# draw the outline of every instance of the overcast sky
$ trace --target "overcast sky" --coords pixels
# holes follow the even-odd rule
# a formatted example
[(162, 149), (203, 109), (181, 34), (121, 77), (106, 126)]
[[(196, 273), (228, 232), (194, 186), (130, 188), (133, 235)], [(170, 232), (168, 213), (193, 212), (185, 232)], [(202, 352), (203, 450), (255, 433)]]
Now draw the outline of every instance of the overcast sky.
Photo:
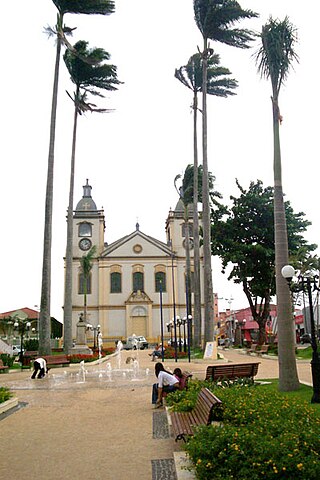
[[(170, 207), (174, 208), (177, 198), (172, 179), (193, 161), (191, 92), (174, 78), (174, 69), (186, 64), (201, 44), (201, 37), (194, 21), (193, 0), (116, 0), (116, 13), (108, 17), (65, 16), (65, 24), (76, 29), (72, 42), (87, 40), (90, 47), (102, 47), (111, 54), (111, 60), (118, 68), (118, 77), (123, 82), (118, 91), (101, 100), (98, 106), (115, 109), (113, 113), (88, 115), (79, 119), (75, 184), (75, 205), (82, 195), (82, 187), (87, 177), (93, 188), (92, 194), (98, 208), (104, 207), (106, 219), (105, 240), (109, 243), (133, 231), (138, 220), (144, 233), (165, 241), (165, 221)], [(2, 4), (2, 72), (0, 79), (2, 98), (1, 173), (2, 184), (1, 229), (0, 245), (2, 250), (0, 312), (40, 304), (44, 210), (55, 44), (44, 32), (44, 27), (56, 23), (56, 10), (51, 0), (15, 1)], [(298, 29), (299, 41), (297, 49), (300, 59), (280, 95), (280, 107), (283, 118), (281, 136), (284, 192), (296, 211), (303, 211), (313, 224), (308, 230), (307, 237), (310, 242), (319, 243), (318, 173), (319, 141), (319, 63), (316, 56), (315, 33), (318, 29), (320, 6), (318, 0), (311, 0), (303, 4), (297, 0), (241, 0), (241, 6), (260, 12), (260, 18), (241, 24), (259, 31), (270, 15), (281, 20), (287, 15)], [(216, 188), (223, 194), (225, 202), (235, 191), (235, 177), (246, 188), (251, 180), (262, 179), (265, 186), (273, 184), (273, 160), (271, 90), (269, 82), (260, 79), (252, 55), (257, 47), (245, 51), (214, 44), (215, 51), (221, 55), (221, 64), (230, 70), (239, 83), (236, 96), (228, 99), (208, 98), (208, 127), (209, 169), (216, 177)], [(66, 213), (68, 198), (73, 108), (65, 90), (74, 91), (65, 67), (61, 61), (56, 140), (52, 253), (52, 315), (62, 321), (63, 289), (63, 260), (66, 242)], [(213, 286), (222, 299), (233, 297), (232, 308), (248, 307), (240, 286), (235, 286), (220, 274), (219, 261), (213, 260)], [(230, 303), (220, 300), (220, 310), (227, 308)]]

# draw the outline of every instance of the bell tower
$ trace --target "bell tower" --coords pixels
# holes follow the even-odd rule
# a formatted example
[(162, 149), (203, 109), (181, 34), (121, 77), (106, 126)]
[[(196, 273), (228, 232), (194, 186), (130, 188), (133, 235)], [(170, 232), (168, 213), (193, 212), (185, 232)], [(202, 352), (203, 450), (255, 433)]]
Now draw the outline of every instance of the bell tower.
[(92, 188), (89, 183), (87, 178), (86, 183), (83, 187), (83, 194), (82, 198), (78, 203), (74, 212), (73, 220), (74, 224), (73, 232), (73, 256), (78, 257), (89, 251), (94, 244), (97, 248), (97, 256), (104, 250), (104, 240), (105, 218), (103, 209), (98, 210), (95, 203), (92, 198), (91, 193)]

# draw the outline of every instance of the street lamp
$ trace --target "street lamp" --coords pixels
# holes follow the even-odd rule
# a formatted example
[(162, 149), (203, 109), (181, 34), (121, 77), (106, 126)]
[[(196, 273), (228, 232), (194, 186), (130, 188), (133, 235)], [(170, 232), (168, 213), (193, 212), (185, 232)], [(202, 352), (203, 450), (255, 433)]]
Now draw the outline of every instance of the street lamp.
[(90, 325), (92, 324), (87, 324), (87, 330), (89, 330), (93, 331), (94, 337), (94, 341), (93, 350), (96, 351), (97, 345), (97, 340), (98, 336), (100, 333), (100, 328), (101, 328), (99, 324), (96, 326)]
[[(183, 326), (183, 330), (184, 346), (184, 352), (186, 352), (187, 343), (186, 342), (186, 326), (188, 319), (187, 321), (187, 317), (184, 317), (181, 321)], [(189, 343), (189, 338), (188, 341)]]
[(167, 323), (166, 324), (167, 328), (169, 334), (170, 332), (170, 344), (172, 347), (173, 336), (172, 334), (173, 322), (171, 321)]
[(181, 339), (181, 327), (182, 323), (180, 317), (178, 316), (176, 320), (176, 323), (178, 327), (179, 331), (179, 352), (183, 351), (182, 350)]
[(17, 316), (14, 317), (15, 321), (13, 326), (15, 330), (17, 330), (20, 336), (20, 349), (19, 360), (21, 364), (21, 369), (23, 366), (23, 340), (25, 333), (29, 331), (31, 325), (30, 321), (21, 318)]
[[(316, 334), (313, 308), (312, 291), (319, 290), (319, 288), (316, 284), (316, 280), (319, 278), (318, 275), (310, 276), (304, 276), (300, 274), (297, 278), (300, 289), (304, 292), (306, 290), (308, 295), (309, 305), (310, 320), (311, 332), (311, 337), (312, 355), (311, 366), (313, 386), (313, 395), (310, 403), (320, 403), (320, 358), (317, 349), (317, 339)], [(295, 275), (295, 271), (293, 267), (289, 265), (287, 265), (282, 268), (281, 272), (283, 277), (288, 281), (290, 287), (292, 279)]]

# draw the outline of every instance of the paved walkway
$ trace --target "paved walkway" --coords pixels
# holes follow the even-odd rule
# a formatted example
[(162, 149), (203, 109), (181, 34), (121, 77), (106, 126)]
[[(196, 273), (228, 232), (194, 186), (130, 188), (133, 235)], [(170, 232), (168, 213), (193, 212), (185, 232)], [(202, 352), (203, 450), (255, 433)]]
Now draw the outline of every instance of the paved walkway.
[[(166, 470), (172, 466), (173, 452), (182, 449), (165, 431), (165, 427), (163, 423), (164, 413), (159, 410), (153, 410), (151, 403), (151, 386), (155, 379), (153, 372), (154, 366), (147, 351), (140, 351), (139, 356), (140, 369), (150, 368), (150, 375), (144, 380), (140, 382), (122, 380), (103, 384), (86, 382), (77, 388), (70, 388), (66, 385), (60, 388), (47, 388), (49, 383), (48, 379), (30, 381), (30, 371), (5, 374), (0, 375), (0, 384), (14, 388), (20, 402), (24, 402), (28, 405), (0, 421), (0, 478), (23, 478), (35, 480), (92, 480), (121, 480), (138, 478), (142, 480), (174, 480), (175, 476)], [(191, 371), (196, 378), (204, 378), (206, 367), (211, 361), (179, 362), (170, 361), (165, 361), (166, 368), (174, 370), (175, 366)], [(275, 378), (278, 374), (278, 360), (264, 357), (257, 360), (261, 362), (257, 378)], [(238, 362), (252, 361), (253, 357), (233, 350), (222, 351), (227, 361)], [(310, 362), (299, 362), (298, 368), (300, 381), (311, 382)], [(49, 375), (62, 374), (64, 369), (52, 369)], [(112, 369), (117, 368), (117, 357), (111, 359)], [(123, 359), (134, 355), (130, 352), (122, 352)], [(71, 366), (67, 370), (76, 372), (80, 367)], [(98, 367), (88, 367), (88, 372), (93, 369)]]

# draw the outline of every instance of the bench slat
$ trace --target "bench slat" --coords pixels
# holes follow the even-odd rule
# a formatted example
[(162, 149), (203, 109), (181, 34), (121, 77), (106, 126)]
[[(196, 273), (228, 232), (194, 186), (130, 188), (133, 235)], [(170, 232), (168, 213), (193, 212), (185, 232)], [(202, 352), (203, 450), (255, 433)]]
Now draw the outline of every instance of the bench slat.
[(206, 388), (202, 388), (198, 396), (194, 409), (189, 412), (170, 412), (173, 433), (176, 441), (181, 439), (186, 440), (185, 436), (191, 436), (194, 434), (193, 427), (196, 427), (200, 425), (210, 425), (212, 413), (214, 407), (222, 403), (220, 399), (219, 399)]

